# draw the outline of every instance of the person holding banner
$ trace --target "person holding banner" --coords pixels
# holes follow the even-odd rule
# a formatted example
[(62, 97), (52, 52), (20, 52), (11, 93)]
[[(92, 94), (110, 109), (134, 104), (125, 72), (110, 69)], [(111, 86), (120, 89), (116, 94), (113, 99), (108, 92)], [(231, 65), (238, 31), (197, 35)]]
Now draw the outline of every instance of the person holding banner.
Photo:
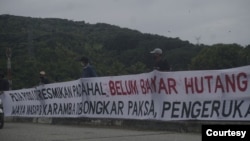
[(48, 77), (47, 79), (45, 71), (40, 71), (40, 80), (39, 85), (48, 84), (50, 83)]
[[(90, 61), (88, 57), (84, 56), (83, 56), (77, 61), (80, 61), (82, 68), (83, 66), (81, 78), (84, 78), (97, 77), (97, 74), (94, 68), (90, 63)], [(91, 119), (86, 117), (84, 118), (79, 118), (77, 122), (79, 123), (82, 122), (90, 122), (93, 120)]]
[[(39, 72), (40, 76), (39, 86), (42, 85), (49, 84), (50, 82), (51, 81), (47, 78), (46, 73), (45, 71), (41, 71)], [(33, 118), (33, 122), (38, 123), (47, 123), (52, 124), (54, 122), (53, 118), (41, 117), (37, 118)], [(42, 101), (41, 101), (42, 103), (44, 102)]]
[(0, 93), (1, 91), (5, 91), (9, 90), (9, 84), (8, 80), (4, 78), (4, 72), (0, 70)]
[(163, 59), (162, 51), (163, 50), (159, 48), (155, 48), (154, 50), (150, 52), (153, 56), (154, 60), (154, 70), (163, 71), (169, 71), (170, 69), (170, 68), (169, 64), (167, 60)]
[(89, 59), (87, 57), (83, 56), (84, 57), (81, 57), (80, 61), (83, 68), (82, 73), (82, 77), (81, 75), (82, 78), (97, 77), (97, 76), (96, 72), (94, 68), (90, 63)]

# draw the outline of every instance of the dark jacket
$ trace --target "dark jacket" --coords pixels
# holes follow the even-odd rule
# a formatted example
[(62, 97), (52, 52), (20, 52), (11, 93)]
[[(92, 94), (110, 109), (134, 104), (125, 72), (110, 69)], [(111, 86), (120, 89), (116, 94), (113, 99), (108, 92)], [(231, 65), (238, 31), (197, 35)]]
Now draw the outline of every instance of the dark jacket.
[(40, 83), (38, 84), (42, 85), (45, 84), (49, 84), (50, 82), (48, 78), (44, 77), (40, 77)]
[(8, 80), (4, 79), (5, 78), (0, 78), (0, 91), (5, 91), (9, 90), (9, 84)]
[(82, 74), (82, 78), (94, 77), (98, 77), (97, 76), (95, 69), (90, 65), (87, 65), (87, 66), (83, 68)]
[(160, 59), (162, 60), (160, 60), (154, 64), (154, 69), (158, 70), (159, 71), (169, 71), (170, 69), (170, 67), (168, 61), (166, 60)]

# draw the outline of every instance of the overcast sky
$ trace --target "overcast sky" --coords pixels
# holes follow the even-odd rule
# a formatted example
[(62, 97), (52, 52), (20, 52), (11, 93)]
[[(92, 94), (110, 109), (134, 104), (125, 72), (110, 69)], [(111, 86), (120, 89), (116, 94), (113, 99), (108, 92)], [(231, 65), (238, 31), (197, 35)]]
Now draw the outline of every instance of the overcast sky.
[(236, 43), (245, 46), (250, 44), (250, 0), (0, 0), (0, 14), (6, 14), (24, 16), (43, 18), (59, 18), (77, 21), (84, 21), (91, 24), (100, 23), (106, 23), (137, 30), (143, 33), (148, 33), (162, 35), (168, 37), (177, 37), (183, 40), (187, 40), (192, 43), (202, 43), (208, 45), (219, 43)]

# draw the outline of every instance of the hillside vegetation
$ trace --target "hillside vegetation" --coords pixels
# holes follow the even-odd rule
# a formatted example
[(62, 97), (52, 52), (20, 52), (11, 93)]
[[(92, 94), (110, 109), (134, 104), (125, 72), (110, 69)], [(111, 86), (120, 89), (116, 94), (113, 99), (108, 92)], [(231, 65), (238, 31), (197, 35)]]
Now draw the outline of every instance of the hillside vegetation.
[(34, 18), (9, 15), (0, 15), (0, 67), (6, 72), (7, 61), (6, 54), (6, 49), (11, 47), (12, 53), (11, 58), (13, 89), (28, 88), (37, 85), (39, 80), (39, 71), (44, 69), (47, 73), (49, 78), (54, 82), (60, 82), (74, 80), (80, 78), (81, 70), (81, 64), (75, 60), (83, 55), (88, 56), (95, 67), (99, 76), (111, 76), (142, 73), (151, 71), (152, 59), (149, 53), (151, 50), (157, 47), (162, 49), (166, 58), (169, 62), (173, 71), (201, 69), (220, 69), (248, 65), (250, 61), (250, 46), (244, 47), (237, 44), (218, 44), (210, 46), (206, 45), (195, 45), (177, 38), (171, 38), (152, 34), (142, 33), (139, 31), (129, 29), (103, 23), (91, 24), (81, 21), (73, 21), (65, 19), (39, 18)]

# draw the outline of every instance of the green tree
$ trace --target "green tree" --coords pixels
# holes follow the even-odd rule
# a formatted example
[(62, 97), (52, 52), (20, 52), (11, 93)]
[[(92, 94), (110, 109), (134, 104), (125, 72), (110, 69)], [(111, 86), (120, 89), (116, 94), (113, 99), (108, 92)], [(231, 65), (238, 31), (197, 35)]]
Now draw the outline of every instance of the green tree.
[(243, 60), (242, 62), (246, 65), (250, 65), (250, 45), (246, 46), (241, 52), (241, 53)]
[(240, 66), (244, 65), (242, 55), (241, 57), (241, 53), (243, 49), (244, 48), (239, 45), (235, 44), (215, 44), (217, 45), (212, 45), (214, 46), (204, 48), (197, 56), (193, 58), (191, 63), (190, 65), (190, 69), (195, 70), (200, 70), (204, 69), (207, 70), (216, 69), (220, 69), (231, 68)]

